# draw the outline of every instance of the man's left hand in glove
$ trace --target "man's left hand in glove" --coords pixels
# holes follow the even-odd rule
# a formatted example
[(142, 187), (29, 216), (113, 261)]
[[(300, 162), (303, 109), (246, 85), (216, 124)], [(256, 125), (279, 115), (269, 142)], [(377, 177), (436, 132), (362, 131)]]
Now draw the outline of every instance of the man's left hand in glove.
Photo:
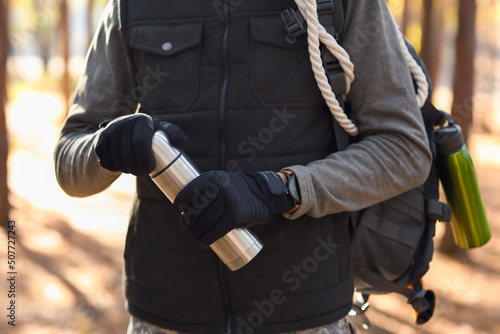
[(235, 228), (244, 228), (254, 224), (267, 223), (274, 215), (290, 211), (294, 206), (294, 202), (288, 191), (282, 179), (277, 173), (270, 171), (255, 173), (239, 173), (231, 174), (224, 171), (212, 171), (199, 176), (188, 184), (177, 196), (173, 204), (174, 211), (182, 213), (181, 224), (204, 249)]

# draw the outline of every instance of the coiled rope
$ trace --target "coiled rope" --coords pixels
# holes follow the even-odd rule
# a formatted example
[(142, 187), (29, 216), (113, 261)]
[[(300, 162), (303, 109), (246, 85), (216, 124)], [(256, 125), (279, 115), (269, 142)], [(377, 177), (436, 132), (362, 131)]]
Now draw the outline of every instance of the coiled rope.
[[(337, 42), (333, 36), (328, 33), (324, 27), (320, 24), (317, 11), (317, 4), (316, 0), (294, 0), (307, 23), (308, 47), (313, 72), (317, 83), (322, 95), (326, 102), (333, 116), (349, 135), (354, 136), (358, 134), (358, 129), (354, 123), (349, 119), (340, 105), (328, 81), (321, 57), (320, 47), (320, 41), (326, 46), (333, 56), (337, 58), (345, 74), (346, 84), (346, 94), (350, 92), (351, 85), (355, 78), (354, 73), (354, 66), (348, 54)], [(428, 85), (425, 75), (420, 67), (412, 57), (405, 43), (404, 38), (393, 16), (392, 19), (398, 33), (399, 42), (403, 51), (405, 59), (417, 83), (418, 92), (417, 99), (421, 108), (427, 98), (428, 90)]]

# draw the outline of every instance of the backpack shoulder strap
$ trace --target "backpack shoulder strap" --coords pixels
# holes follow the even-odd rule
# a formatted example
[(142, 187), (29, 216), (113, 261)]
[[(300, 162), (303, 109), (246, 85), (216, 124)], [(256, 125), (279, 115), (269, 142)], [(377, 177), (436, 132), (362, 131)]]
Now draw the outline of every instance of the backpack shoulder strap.
[[(331, 35), (338, 41), (342, 34), (344, 29), (345, 15), (345, 9), (344, 5), (348, 0), (316, 0), (317, 6), (318, 19), (327, 32)], [(346, 91), (346, 77), (338, 59), (323, 45), (321, 49), (321, 56), (328, 80), (333, 92), (334, 93), (341, 108), (345, 111), (344, 98)], [(282, 12), (282, 18), (288, 31), (287, 42), (294, 43), (296, 38), (300, 36), (306, 32), (306, 23), (299, 10), (288, 9)], [(338, 151), (346, 149), (350, 143), (350, 137), (341, 125), (333, 118), (334, 132)]]
[[(320, 23), (325, 27), (326, 31), (338, 41), (343, 33), (345, 18), (345, 9), (344, 2), (347, 0), (317, 0), (318, 16)], [(341, 66), (339, 61), (327, 48), (323, 46), (322, 51), (322, 58), (327, 77), (331, 87), (342, 109), (346, 110), (345, 105), (344, 96), (346, 92), (346, 83), (345, 74)], [(344, 150), (349, 146), (350, 142), (349, 135), (334, 118), (333, 123), (337, 148), (338, 152)]]
[(317, 0), (317, 7), (318, 17), (321, 23), (329, 33), (337, 39), (341, 35), (343, 31), (345, 18), (344, 3), (345, 0)]

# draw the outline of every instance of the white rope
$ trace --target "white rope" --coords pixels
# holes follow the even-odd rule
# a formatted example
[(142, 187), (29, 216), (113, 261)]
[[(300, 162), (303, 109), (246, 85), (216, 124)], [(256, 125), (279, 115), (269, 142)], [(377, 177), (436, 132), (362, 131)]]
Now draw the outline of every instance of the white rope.
[[(320, 41), (326, 46), (333, 56), (337, 58), (345, 74), (346, 84), (346, 94), (350, 92), (351, 85), (355, 78), (354, 73), (354, 66), (348, 54), (326, 30), (319, 22), (317, 11), (317, 4), (316, 0), (294, 0), (302, 15), (305, 19), (308, 27), (307, 31), (310, 59), (317, 84), (332, 114), (337, 121), (345, 130), (349, 134), (353, 136), (358, 135), (358, 129), (348, 117), (340, 106), (330, 85), (324, 69), (319, 46)], [(399, 42), (407, 64), (417, 83), (417, 101), (421, 108), (426, 101), (428, 94), (428, 83), (425, 75), (422, 69), (412, 57), (405, 43), (403, 35), (393, 16), (391, 17), (398, 33)]]
[(404, 55), (405, 59), (414, 78), (417, 84), (417, 101), (420, 108), (424, 105), (427, 99), (429, 86), (428, 85), (427, 79), (422, 69), (411, 55), (405, 42), (403, 34), (400, 29), (393, 15), (391, 15), (394, 24), (398, 33), (399, 42)]
[(345, 130), (349, 134), (353, 136), (358, 135), (358, 129), (354, 124), (347, 116), (339, 104), (328, 81), (324, 68), (319, 47), (320, 40), (338, 60), (345, 73), (346, 81), (346, 94), (350, 91), (351, 84), (354, 79), (354, 67), (347, 53), (325, 29), (319, 22), (318, 17), (316, 0), (294, 0), (301, 12), (302, 16), (306, 19), (308, 28), (307, 30), (310, 59), (312, 66), (313, 72), (319, 88), (332, 114), (337, 121)]

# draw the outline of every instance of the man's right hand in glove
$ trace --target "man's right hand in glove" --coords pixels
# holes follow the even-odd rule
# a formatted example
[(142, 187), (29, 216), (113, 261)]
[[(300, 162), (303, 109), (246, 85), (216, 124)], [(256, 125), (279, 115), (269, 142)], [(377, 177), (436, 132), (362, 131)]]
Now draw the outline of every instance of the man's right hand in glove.
[(137, 176), (143, 176), (152, 172), (155, 167), (155, 161), (152, 146), (152, 139), (155, 131), (160, 130), (164, 131), (174, 144), (178, 145), (186, 141), (186, 137), (179, 127), (170, 123), (157, 120), (148, 115), (140, 113), (124, 116), (104, 123), (105, 128), (99, 135), (95, 149), (97, 155), (101, 166), (111, 171), (120, 171), (124, 173), (130, 173)]

